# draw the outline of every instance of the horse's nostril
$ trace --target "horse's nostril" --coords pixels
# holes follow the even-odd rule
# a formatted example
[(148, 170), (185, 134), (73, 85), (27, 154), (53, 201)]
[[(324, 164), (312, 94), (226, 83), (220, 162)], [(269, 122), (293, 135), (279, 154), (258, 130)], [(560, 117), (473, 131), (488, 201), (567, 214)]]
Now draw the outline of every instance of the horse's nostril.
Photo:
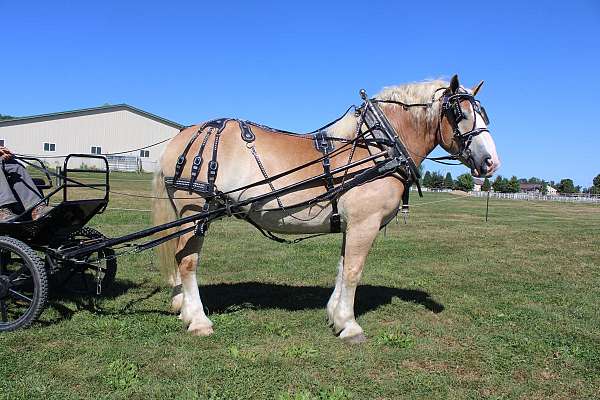
[(489, 167), (491, 167), (494, 163), (491, 157), (487, 157), (484, 161), (485, 161), (485, 164)]

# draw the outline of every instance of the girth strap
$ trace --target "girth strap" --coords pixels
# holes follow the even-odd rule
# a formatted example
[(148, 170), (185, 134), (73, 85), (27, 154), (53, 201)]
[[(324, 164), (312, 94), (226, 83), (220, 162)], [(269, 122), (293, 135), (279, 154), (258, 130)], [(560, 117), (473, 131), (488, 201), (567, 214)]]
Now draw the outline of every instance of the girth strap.
[[(332, 191), (334, 188), (333, 176), (331, 173), (329, 153), (335, 149), (332, 144), (328, 139), (324, 131), (320, 130), (315, 135), (315, 148), (324, 154), (322, 162), (325, 178), (326, 188), (328, 192)], [(330, 219), (330, 229), (332, 233), (339, 233), (341, 230), (341, 225), (340, 216), (338, 210), (337, 197), (333, 197), (331, 200), (332, 212)]]

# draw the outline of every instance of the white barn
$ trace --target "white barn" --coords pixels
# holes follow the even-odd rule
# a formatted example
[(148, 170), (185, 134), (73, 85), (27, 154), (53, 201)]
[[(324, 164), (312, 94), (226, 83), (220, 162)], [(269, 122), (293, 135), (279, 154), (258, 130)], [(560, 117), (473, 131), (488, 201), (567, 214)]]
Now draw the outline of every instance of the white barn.
[[(62, 164), (61, 156), (73, 153), (96, 154), (107, 154), (138, 149), (124, 154), (129, 164), (136, 163), (145, 171), (153, 171), (160, 155), (166, 143), (142, 150), (140, 148), (173, 137), (184, 127), (184, 126), (126, 104), (118, 104), (92, 108), (4, 120), (0, 121), (0, 145), (5, 146), (15, 153), (55, 158), (47, 158), (49, 164)], [(112, 164), (118, 161), (117, 157), (112, 157)]]

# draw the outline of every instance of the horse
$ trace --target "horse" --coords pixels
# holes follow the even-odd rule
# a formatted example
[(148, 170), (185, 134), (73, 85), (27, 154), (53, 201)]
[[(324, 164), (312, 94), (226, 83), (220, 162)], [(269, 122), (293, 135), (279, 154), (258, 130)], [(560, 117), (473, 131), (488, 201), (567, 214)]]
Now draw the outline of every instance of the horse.
[[(224, 120), (219, 136), (206, 133), (206, 124), (194, 125), (184, 129), (169, 141), (162, 154), (154, 179), (153, 219), (156, 225), (211, 209), (208, 199), (184, 188), (165, 184), (165, 178), (178, 175), (190, 182), (206, 175), (218, 164), (218, 174), (211, 183), (233, 203), (271, 192), (323, 173), (323, 166), (310, 162), (324, 155), (313, 144), (313, 135), (291, 133), (253, 124), (250, 131), (239, 120)], [(335, 212), (339, 217), (339, 230), (343, 236), (335, 286), (326, 306), (327, 319), (337, 337), (351, 343), (365, 342), (366, 337), (354, 314), (355, 292), (361, 278), (366, 258), (378, 232), (397, 214), (404, 192), (409, 190), (407, 181), (394, 172), (366, 182), (342, 193), (335, 201), (329, 198), (316, 201), (327, 189), (324, 183), (302, 185), (276, 196), (242, 206), (236, 212), (261, 230), (285, 234), (324, 234), (334, 232), (331, 218)], [(500, 163), (494, 142), (487, 127), (487, 115), (475, 97), (483, 81), (471, 89), (463, 87), (456, 75), (449, 81), (433, 80), (385, 88), (374, 98), (418, 167), (433, 149), (439, 145), (470, 168), (473, 176), (489, 177), (499, 168)], [(172, 312), (177, 313), (191, 334), (205, 336), (213, 333), (213, 324), (204, 312), (196, 276), (204, 237), (195, 230), (162, 244), (158, 250), (161, 268), (174, 290), (171, 302)], [(348, 112), (325, 129), (326, 136), (348, 143), (365, 131), (357, 112)], [(364, 146), (346, 147), (330, 154), (330, 169), (334, 171), (354, 160), (365, 159), (381, 148), (372, 143)], [(357, 170), (357, 166), (335, 175), (336, 184)], [(185, 163), (188, 154), (199, 154), (193, 163)], [(202, 163), (212, 153), (213, 159), (208, 163)], [(377, 160), (370, 160), (365, 164), (372, 165)], [(278, 178), (268, 182), (267, 176)], [(175, 229), (190, 228), (190, 224)], [(253, 182), (263, 183), (259, 185), (249, 185)], [(252, 141), (246, 140), (250, 134)]]

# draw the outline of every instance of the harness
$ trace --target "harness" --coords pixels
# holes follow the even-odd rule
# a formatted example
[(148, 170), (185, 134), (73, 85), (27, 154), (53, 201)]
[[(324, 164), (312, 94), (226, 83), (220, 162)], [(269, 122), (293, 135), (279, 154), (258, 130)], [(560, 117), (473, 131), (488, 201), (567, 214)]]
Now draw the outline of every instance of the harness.
[[(166, 184), (176, 189), (186, 189), (190, 193), (196, 193), (206, 197), (214, 197), (216, 193), (214, 184), (217, 177), (218, 169), (218, 163), (217, 159), (220, 136), (227, 123), (233, 119), (222, 118), (209, 121), (205, 123), (192, 135), (178, 159), (175, 168), (175, 172), (173, 177), (164, 179)], [(208, 140), (215, 131), (215, 136), (212, 153), (212, 157), (208, 164), (207, 178), (207, 182), (196, 182), (202, 165), (204, 161), (203, 154)], [(186, 180), (181, 178), (181, 174), (186, 163), (188, 153), (193, 144), (203, 132), (206, 132), (196, 156), (193, 159), (191, 170), (190, 179)]]
[[(245, 219), (260, 230), (266, 237), (282, 242), (290, 242), (262, 229), (241, 211), (241, 207), (275, 199), (278, 207), (274, 209), (262, 209), (262, 211), (284, 211), (329, 200), (332, 208), (330, 219), (330, 232), (341, 232), (341, 223), (338, 208), (338, 198), (352, 188), (383, 177), (393, 175), (402, 181), (405, 187), (402, 199), (402, 213), (406, 222), (409, 206), (409, 194), (411, 185), (416, 184), (419, 195), (422, 196), (419, 180), (421, 176), (409, 151), (377, 103), (395, 103), (407, 107), (429, 107), (434, 103), (418, 104), (406, 104), (390, 100), (369, 99), (365, 91), (361, 90), (362, 106), (353, 108), (358, 119), (357, 132), (354, 139), (336, 138), (329, 135), (326, 129), (344, 116), (310, 134), (300, 135), (285, 131), (280, 131), (248, 121), (223, 118), (206, 122), (192, 135), (178, 159), (173, 177), (165, 177), (165, 185), (174, 189), (198, 194), (206, 199), (203, 211), (207, 216), (196, 223), (195, 234), (203, 236), (210, 221), (220, 216), (231, 215)], [(215, 184), (219, 167), (217, 159), (220, 136), (228, 122), (237, 122), (241, 137), (254, 159), (264, 179), (227, 192), (220, 192)], [(252, 126), (262, 127), (271, 131), (314, 140), (315, 149), (323, 155), (319, 158), (273, 176), (269, 175), (255, 147), (256, 136), (252, 130)], [(453, 129), (454, 135), (460, 146), (460, 152), (446, 157), (428, 158), (435, 161), (443, 159), (466, 160), (470, 157), (469, 147), (473, 138), (488, 128), (475, 128), (475, 120), (471, 131), (461, 133), (458, 124), (465, 118), (459, 102), (467, 100), (473, 105), (473, 109), (487, 121), (485, 110), (469, 93), (448, 94), (447, 90), (442, 97), (442, 116), (446, 116)], [(325, 188), (325, 192), (315, 198), (285, 207), (280, 197), (320, 180)], [(273, 181), (320, 162), (324, 173), (278, 189)], [(243, 201), (231, 202), (229, 195), (266, 184), (270, 187), (270, 192)], [(181, 178), (189, 151), (195, 141), (204, 134), (203, 138), (193, 162), (189, 180)], [(211, 159), (208, 163), (206, 182), (198, 181), (198, 176), (203, 163), (204, 152), (209, 139), (214, 134)], [(348, 164), (332, 169), (331, 159), (352, 145)], [(354, 150), (359, 145), (366, 147), (371, 155), (357, 161), (352, 161)], [(374, 164), (358, 171), (348, 172), (353, 168), (370, 162)], [(344, 172), (340, 183), (336, 184), (335, 175)], [(372, 148), (379, 149), (378, 153), (372, 154)], [(337, 149), (333, 142), (342, 143)], [(220, 204), (221, 208), (210, 210)]]
[[(470, 93), (464, 92), (460, 92), (455, 94), (445, 94), (442, 98), (442, 115), (446, 116), (453, 130), (455, 140), (459, 143), (460, 148), (458, 152), (444, 158), (451, 159), (455, 159), (467, 162), (471, 157), (470, 145), (474, 137), (484, 132), (489, 132), (488, 128), (476, 128), (476, 121), (477, 115), (481, 116), (487, 127), (490, 122), (484, 107)], [(459, 128), (459, 123), (465, 118), (465, 114), (462, 109), (461, 105), (461, 101), (467, 101), (472, 105), (475, 115), (471, 129), (466, 132), (461, 132)]]

